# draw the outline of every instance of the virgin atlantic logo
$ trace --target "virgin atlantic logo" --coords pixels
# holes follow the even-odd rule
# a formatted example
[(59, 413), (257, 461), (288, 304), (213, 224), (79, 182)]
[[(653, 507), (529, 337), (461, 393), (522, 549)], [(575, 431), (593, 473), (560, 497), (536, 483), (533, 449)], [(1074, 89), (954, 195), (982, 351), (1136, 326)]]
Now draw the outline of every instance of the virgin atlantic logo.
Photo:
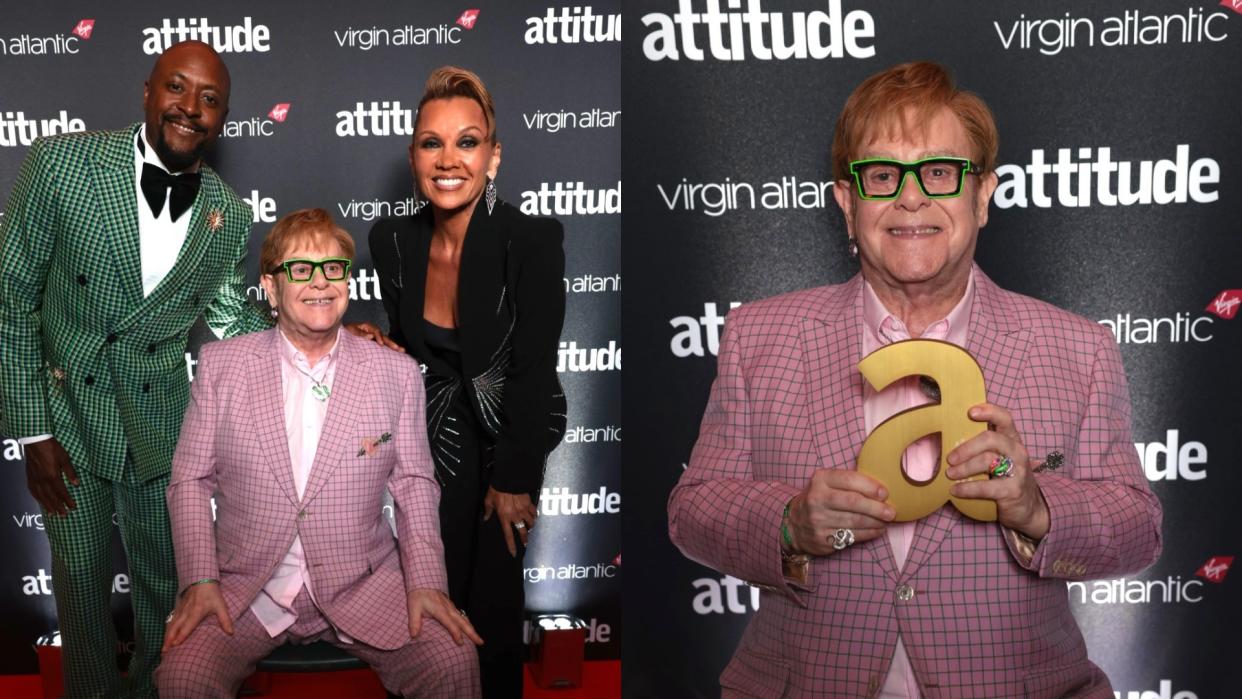
[(277, 103), (268, 114), (269, 118), (278, 123), (282, 123), (286, 120), (290, 106), (290, 103)]
[(1203, 578), (1213, 583), (1219, 584), (1223, 582), (1234, 558), (1233, 556), (1212, 556), (1195, 574), (1199, 577)]
[(72, 32), (75, 35), (84, 40), (89, 40), (92, 34), (95, 21), (94, 19), (81, 19), (76, 25)]
[(466, 9), (456, 21), (456, 24), (468, 30), (473, 29), (480, 12), (478, 9)]
[(1242, 14), (1242, 0), (1221, 0), (1220, 5), (1232, 10), (1237, 13)]
[(1240, 305), (1242, 305), (1242, 289), (1224, 290), (1209, 303), (1205, 310), (1222, 319), (1229, 320), (1234, 318)]

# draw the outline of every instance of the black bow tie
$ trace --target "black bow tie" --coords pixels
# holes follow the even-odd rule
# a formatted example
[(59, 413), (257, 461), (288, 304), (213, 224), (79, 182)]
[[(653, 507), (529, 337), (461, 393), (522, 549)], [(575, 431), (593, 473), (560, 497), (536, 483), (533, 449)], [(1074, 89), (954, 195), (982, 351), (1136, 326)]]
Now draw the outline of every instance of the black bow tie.
[(177, 220), (192, 206), (200, 187), (200, 174), (197, 172), (172, 175), (161, 168), (144, 161), (140, 182), (143, 193), (155, 217), (159, 217), (163, 209), (166, 191), (171, 187), (171, 196), (169, 200), (171, 220)]

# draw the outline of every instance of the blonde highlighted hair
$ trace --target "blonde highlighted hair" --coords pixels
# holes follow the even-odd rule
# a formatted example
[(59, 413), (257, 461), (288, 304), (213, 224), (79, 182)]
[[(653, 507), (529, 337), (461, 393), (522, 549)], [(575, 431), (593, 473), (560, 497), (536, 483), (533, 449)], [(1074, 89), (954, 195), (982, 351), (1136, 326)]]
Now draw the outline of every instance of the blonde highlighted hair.
[(446, 65), (433, 70), (426, 82), (423, 96), (418, 104), (420, 113), (424, 104), (432, 100), (456, 97), (464, 97), (475, 101), (483, 111), (487, 127), (489, 142), (496, 143), (497, 133), (494, 104), (491, 94), (477, 74), (467, 69), (456, 66)]

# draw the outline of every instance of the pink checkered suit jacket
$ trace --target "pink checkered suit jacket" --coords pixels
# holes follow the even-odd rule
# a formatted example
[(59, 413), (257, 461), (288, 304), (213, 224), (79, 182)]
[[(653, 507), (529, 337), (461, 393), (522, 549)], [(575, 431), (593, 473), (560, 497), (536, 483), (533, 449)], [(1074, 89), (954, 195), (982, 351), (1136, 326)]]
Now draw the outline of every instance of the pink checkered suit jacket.
[(767, 589), (720, 681), (726, 697), (860, 697), (876, 695), (888, 672), (899, 633), (925, 697), (1113, 697), (1107, 678), (1087, 657), (1084, 641), (1070, 612), (1065, 581), (1115, 576), (1153, 563), (1160, 549), (1161, 509), (1142, 472), (1131, 437), (1129, 397), (1119, 353), (1112, 336), (1099, 325), (1039, 301), (1000, 289), (975, 267), (976, 299), (972, 309), (967, 348), (982, 365), (989, 401), (1009, 409), (1031, 455), (1063, 451), (1064, 467), (1035, 475), (1050, 509), (1052, 528), (1026, 564), (996, 524), (969, 520), (948, 504), (918, 523), (905, 567), (898, 571), (886, 536), (813, 560), (806, 587), (791, 585), (782, 574), (778, 534), (784, 506), (819, 468), (853, 468), (864, 438), (863, 378), (856, 368), (862, 349), (862, 278), (743, 305), (728, 316), (717, 371), (691, 462), (669, 498), (670, 538), (689, 558)]
[[(204, 345), (201, 352), (189, 408), (174, 457), (168, 499), (181, 589), (202, 578), (217, 578), (233, 619), (245, 614), (299, 533), (308, 563), (315, 599), (333, 625), (355, 639), (380, 649), (396, 649), (409, 641), (406, 589), (430, 588), (448, 592), (437, 511), (439, 496), (426, 439), (423, 381), (413, 360), (344, 332), (340, 336), (332, 394), (318, 449), (302, 499), (297, 498), (284, 422), (278, 331), (271, 330)], [(392, 493), (398, 540), (382, 514), (384, 488)], [(372, 449), (364, 449), (363, 441), (381, 439), (389, 437)], [(214, 492), (217, 507), (214, 527), (209, 498)]]

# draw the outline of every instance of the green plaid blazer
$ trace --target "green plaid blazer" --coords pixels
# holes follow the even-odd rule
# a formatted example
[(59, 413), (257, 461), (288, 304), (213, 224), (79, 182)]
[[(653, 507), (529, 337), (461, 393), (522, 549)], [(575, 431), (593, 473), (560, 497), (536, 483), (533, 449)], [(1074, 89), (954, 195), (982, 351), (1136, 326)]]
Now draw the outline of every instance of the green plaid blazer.
[(168, 473), (189, 395), (189, 378), (185, 356), (190, 327), (202, 315), (217, 336), (229, 336), (266, 328), (269, 319), (246, 299), (244, 262), (252, 218), (251, 208), (205, 165), (187, 236), (174, 267), (150, 295), (143, 298), (134, 166), (135, 125), (123, 130), (66, 134), (36, 140), (23, 162), (0, 227), (0, 434), (18, 438), (52, 433), (68, 452), (75, 467), (109, 479), (120, 479), (128, 452), (142, 480)]

